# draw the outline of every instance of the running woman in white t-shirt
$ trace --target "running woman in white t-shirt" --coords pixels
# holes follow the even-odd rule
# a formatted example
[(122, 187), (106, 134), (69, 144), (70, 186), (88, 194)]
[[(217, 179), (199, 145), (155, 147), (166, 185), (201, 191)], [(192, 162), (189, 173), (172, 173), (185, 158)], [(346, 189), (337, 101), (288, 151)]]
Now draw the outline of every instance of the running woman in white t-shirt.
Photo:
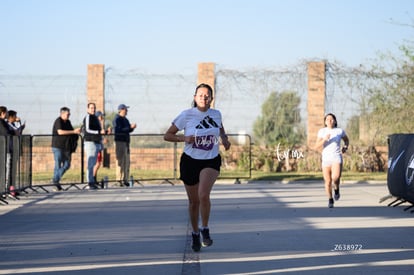
[[(192, 236), (193, 240), (192, 249), (197, 252), (203, 247), (210, 246), (213, 242), (210, 236), (208, 224), (209, 220), (211, 204), (210, 199), (210, 192), (220, 172), (221, 161), (221, 157), (219, 153), (219, 139), (227, 151), (231, 145), (225, 132), (220, 111), (214, 109), (210, 109), (210, 105), (213, 99), (213, 90), (208, 84), (201, 84), (197, 86), (194, 96), (193, 107), (182, 112), (173, 120), (172, 124), (164, 135), (164, 140), (172, 142), (185, 142), (184, 151), (180, 160), (180, 178), (184, 183), (189, 202), (189, 213), (193, 231)], [(184, 135), (176, 135), (180, 130), (184, 130)], [(199, 228), (199, 215), (201, 215), (201, 228)], [(202, 242), (200, 242), (200, 232), (201, 230)]]
[[(334, 202), (332, 195), (332, 182), (334, 185), (334, 196), (335, 200), (339, 200), (340, 196), (339, 189), (340, 179), (342, 171), (342, 154), (347, 151), (349, 144), (349, 140), (344, 130), (340, 128), (337, 128), (337, 121), (335, 115), (329, 112), (324, 118), (325, 128), (320, 129), (317, 135), (316, 148), (319, 148), (323, 146), (322, 155), (322, 164), (323, 176), (325, 184), (325, 189), (329, 199), (328, 203), (328, 207), (332, 209)], [(341, 140), (343, 140), (345, 144), (341, 151)]]

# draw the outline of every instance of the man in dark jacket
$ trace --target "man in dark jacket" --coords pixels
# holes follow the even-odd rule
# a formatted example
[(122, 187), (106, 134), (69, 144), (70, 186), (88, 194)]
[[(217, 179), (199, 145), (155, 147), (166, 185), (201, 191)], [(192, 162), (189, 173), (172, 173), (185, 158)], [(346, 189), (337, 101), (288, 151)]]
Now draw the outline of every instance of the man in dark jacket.
[(0, 179), (5, 181), (6, 188), (9, 188), (12, 182), (11, 181), (12, 159), (11, 161), (12, 156), (13, 146), (12, 141), (12, 137), (14, 134), (14, 130), (11, 128), (6, 120), (7, 113), (8, 111), (6, 106), (0, 106), (0, 144), (4, 146), (6, 150), (6, 154), (2, 154), (0, 157), (4, 157), (7, 158), (0, 162), (5, 163), (6, 167), (0, 167), (1, 171), (0, 172)]
[(87, 165), (87, 178), (90, 189), (97, 189), (94, 177), (94, 167), (97, 161), (98, 152), (102, 150), (102, 142), (101, 144), (102, 135), (105, 134), (105, 130), (101, 128), (101, 124), (98, 119), (95, 115), (96, 107), (95, 103), (88, 103), (87, 108), (88, 106), (87, 114), (83, 120), (84, 134), (84, 148), (86, 157)]
[(124, 104), (120, 104), (118, 107), (118, 113), (113, 121), (113, 128), (115, 135), (116, 158), (117, 160), (116, 177), (118, 181), (122, 184), (129, 186), (128, 181), (129, 177), (130, 159), (130, 150), (129, 146), (130, 142), (130, 134), (136, 127), (135, 123), (131, 124), (126, 117), (129, 107)]
[(62, 107), (60, 110), (60, 115), (55, 121), (53, 125), (52, 132), (52, 149), (54, 156), (55, 165), (54, 169), (54, 173), (52, 181), (55, 186), (55, 190), (58, 191), (62, 190), (60, 183), (60, 181), (65, 172), (70, 168), (71, 162), (71, 155), (76, 149), (77, 142), (81, 129), (79, 128), (74, 129), (69, 119), (70, 113), (70, 109), (67, 107)]

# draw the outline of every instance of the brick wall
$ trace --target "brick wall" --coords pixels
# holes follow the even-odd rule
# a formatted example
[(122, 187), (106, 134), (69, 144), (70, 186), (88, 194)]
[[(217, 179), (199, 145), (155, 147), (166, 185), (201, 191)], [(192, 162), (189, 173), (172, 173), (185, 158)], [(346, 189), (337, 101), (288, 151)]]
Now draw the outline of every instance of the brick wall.
[[(137, 169), (154, 170), (171, 170), (174, 166), (174, 148), (131, 148), (131, 168)], [(49, 172), (53, 171), (54, 161), (53, 153), (50, 147), (33, 147), (32, 156), (32, 168), (33, 173), (40, 172)], [(81, 149), (78, 147), (77, 151), (72, 154), (72, 158), (71, 169), (81, 169)], [(110, 159), (110, 168), (115, 169), (116, 158), (115, 155), (115, 148), (111, 146), (106, 149)], [(181, 155), (181, 150), (177, 152)]]

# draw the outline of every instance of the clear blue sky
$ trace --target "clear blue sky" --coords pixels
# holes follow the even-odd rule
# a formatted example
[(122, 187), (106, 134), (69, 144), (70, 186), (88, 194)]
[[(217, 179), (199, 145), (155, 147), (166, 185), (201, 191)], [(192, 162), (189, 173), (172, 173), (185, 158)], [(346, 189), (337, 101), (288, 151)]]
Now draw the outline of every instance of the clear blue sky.
[(303, 59), (321, 59), (336, 60), (352, 67), (377, 57), (378, 52), (390, 51), (396, 53), (399, 44), (413, 37), (414, 27), (401, 26), (397, 23), (414, 25), (414, 0), (226, 0), (199, 1), (193, 0), (0, 0), (0, 74), (86, 74), (86, 64), (101, 63), (121, 70), (138, 69), (153, 73), (194, 72), (199, 62), (214, 62), (227, 68), (242, 69), (256, 67), (277, 67), (291, 65)]

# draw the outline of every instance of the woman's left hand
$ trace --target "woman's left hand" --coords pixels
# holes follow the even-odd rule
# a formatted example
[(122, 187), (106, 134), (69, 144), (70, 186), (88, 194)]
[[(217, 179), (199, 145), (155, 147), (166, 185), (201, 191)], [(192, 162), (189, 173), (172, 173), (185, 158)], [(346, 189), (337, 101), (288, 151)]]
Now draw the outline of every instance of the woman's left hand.
[(222, 143), (226, 151), (230, 149), (231, 144), (228, 139), (227, 136), (226, 138), (222, 138)]

